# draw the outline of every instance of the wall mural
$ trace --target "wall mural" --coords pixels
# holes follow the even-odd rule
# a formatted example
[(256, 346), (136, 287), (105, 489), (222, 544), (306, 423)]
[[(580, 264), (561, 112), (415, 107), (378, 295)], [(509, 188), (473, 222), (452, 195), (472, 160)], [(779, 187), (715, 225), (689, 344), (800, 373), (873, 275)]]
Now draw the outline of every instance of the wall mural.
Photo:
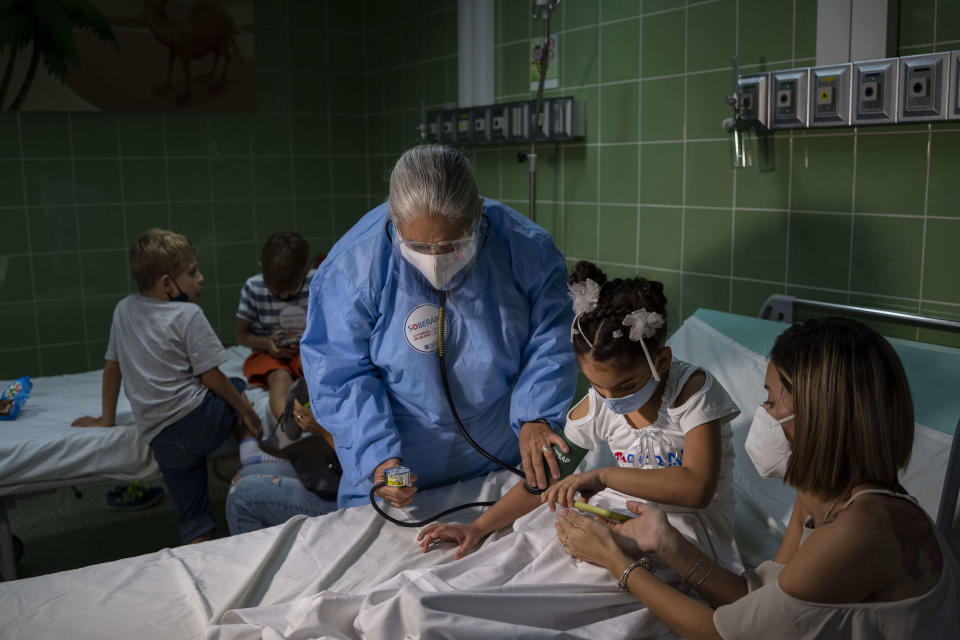
[(99, 111), (249, 112), (255, 111), (254, 0), (0, 0), (0, 110)]

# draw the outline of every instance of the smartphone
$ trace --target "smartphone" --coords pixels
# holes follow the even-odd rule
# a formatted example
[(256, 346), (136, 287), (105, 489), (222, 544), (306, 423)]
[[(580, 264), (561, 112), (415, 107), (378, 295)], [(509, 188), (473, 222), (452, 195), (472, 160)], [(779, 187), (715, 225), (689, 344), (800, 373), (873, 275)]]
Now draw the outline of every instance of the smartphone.
[(608, 520), (619, 522), (626, 522), (634, 517), (620, 513), (611, 511), (607, 509), (579, 501), (575, 501), (573, 507), (578, 510), (598, 515)]

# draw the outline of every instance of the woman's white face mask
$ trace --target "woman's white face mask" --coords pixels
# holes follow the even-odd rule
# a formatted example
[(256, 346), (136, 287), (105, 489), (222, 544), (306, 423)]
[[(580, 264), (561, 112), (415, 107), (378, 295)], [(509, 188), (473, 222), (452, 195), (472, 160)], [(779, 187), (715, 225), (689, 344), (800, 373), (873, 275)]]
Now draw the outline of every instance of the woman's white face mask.
[(795, 418), (793, 414), (777, 421), (762, 405), (757, 408), (745, 442), (745, 449), (760, 475), (766, 478), (784, 478), (792, 448), (784, 432), (782, 424)]
[(442, 290), (475, 257), (477, 250), (477, 237), (474, 233), (451, 251), (443, 253), (421, 253), (401, 242), (400, 247), (401, 254), (406, 261), (420, 272), (435, 289)]

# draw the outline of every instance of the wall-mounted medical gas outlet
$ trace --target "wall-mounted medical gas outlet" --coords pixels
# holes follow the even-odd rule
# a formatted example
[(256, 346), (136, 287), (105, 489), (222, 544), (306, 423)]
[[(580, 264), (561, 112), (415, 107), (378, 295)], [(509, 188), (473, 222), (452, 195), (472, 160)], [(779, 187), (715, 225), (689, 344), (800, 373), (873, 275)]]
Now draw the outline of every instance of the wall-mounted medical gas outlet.
[(810, 78), (809, 127), (817, 127), (846, 126), (850, 124), (850, 81), (852, 64), (817, 67), (811, 69)]
[(490, 107), (490, 143), (505, 143), (509, 141), (509, 119), (510, 111), (507, 105), (495, 105)]
[(530, 142), (530, 126), (531, 122), (529, 102), (518, 102), (508, 105), (509, 113), (509, 127), (510, 125), (508, 140), (511, 142)]
[(770, 106), (770, 126), (774, 129), (796, 128), (805, 127), (807, 123), (807, 112), (809, 69), (803, 69), (771, 73)]
[(897, 70), (898, 58), (853, 63), (853, 74), (851, 124), (879, 124), (896, 122), (897, 104), (896, 100), (898, 75)]
[(532, 120), (537, 104), (534, 100), (460, 109), (447, 109), (430, 112), (422, 125), (418, 129), (427, 140), (455, 145), (472, 145), (519, 143), (530, 142), (531, 132), (537, 132), (537, 140), (558, 142), (582, 139), (585, 134), (585, 103), (570, 97), (544, 99), (539, 120), (535, 125)]
[(549, 105), (549, 138), (553, 140), (573, 140), (585, 136), (585, 109), (582, 102), (578, 103), (571, 97), (551, 99), (545, 106)]
[(898, 116), (900, 122), (942, 120), (946, 118), (946, 101), (948, 90), (949, 53), (934, 54), (900, 57), (899, 103)]
[(478, 145), (489, 144), (491, 140), (490, 136), (491, 132), (490, 119), (491, 111), (491, 107), (476, 107), (470, 110), (471, 115), (472, 131), (472, 143)]
[(948, 92), (948, 96), (947, 118), (953, 120), (960, 120), (960, 51), (955, 51), (950, 56), (950, 73), (949, 78), (950, 89)]
[(756, 75), (742, 76), (738, 78), (738, 91), (740, 103), (739, 108), (739, 117), (744, 120), (748, 120), (760, 123), (762, 127), (767, 127), (768, 111), (767, 107), (769, 75), (765, 73)]

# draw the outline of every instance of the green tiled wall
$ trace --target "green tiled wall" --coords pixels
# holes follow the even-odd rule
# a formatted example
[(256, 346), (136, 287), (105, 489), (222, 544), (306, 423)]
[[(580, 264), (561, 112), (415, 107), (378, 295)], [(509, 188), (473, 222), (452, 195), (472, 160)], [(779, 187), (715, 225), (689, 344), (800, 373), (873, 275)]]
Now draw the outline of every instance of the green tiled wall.
[(253, 115), (185, 115), (86, 113), (0, 113), (0, 379), (23, 375), (51, 375), (101, 367), (113, 308), (120, 298), (135, 290), (128, 274), (127, 251), (139, 233), (155, 225), (187, 234), (195, 245), (204, 282), (199, 303), (224, 342), (234, 342), (235, 313), (242, 282), (257, 271), (261, 245), (272, 232), (294, 228), (309, 240), (312, 252), (326, 252), (347, 222), (365, 209), (368, 201), (364, 79), (363, 3), (309, 0), (257, 0), (256, 12), (257, 107)]

